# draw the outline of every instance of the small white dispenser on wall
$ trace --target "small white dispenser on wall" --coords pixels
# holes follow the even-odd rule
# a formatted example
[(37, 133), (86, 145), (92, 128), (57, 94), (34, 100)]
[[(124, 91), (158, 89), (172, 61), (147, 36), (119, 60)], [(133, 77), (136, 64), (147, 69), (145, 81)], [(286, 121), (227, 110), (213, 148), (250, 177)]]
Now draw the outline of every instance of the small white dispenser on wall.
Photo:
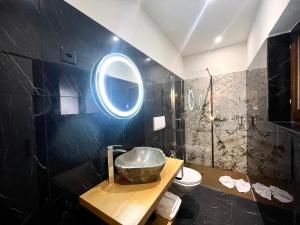
[(165, 120), (165, 116), (160, 116), (158, 117), (153, 117), (153, 130), (156, 131), (160, 130), (165, 128), (166, 124)]

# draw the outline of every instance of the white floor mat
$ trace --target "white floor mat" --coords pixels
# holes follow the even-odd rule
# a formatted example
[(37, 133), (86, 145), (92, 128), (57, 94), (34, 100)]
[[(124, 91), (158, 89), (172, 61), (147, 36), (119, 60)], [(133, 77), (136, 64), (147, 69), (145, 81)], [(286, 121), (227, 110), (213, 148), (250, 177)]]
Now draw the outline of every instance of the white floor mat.
[(251, 188), (250, 183), (246, 182), (242, 179), (237, 179), (239, 180), (234, 179), (229, 176), (221, 176), (219, 179), (220, 183), (229, 188), (231, 188), (236, 187), (239, 192), (246, 192), (250, 191)]
[(271, 198), (272, 194), (274, 198), (283, 203), (288, 203), (293, 202), (293, 196), (288, 193), (288, 192), (277, 187), (272, 185), (269, 187), (259, 183), (256, 183), (252, 185), (252, 186), (256, 193), (260, 195), (260, 196), (269, 200), (271, 200)]
[(221, 176), (219, 179), (220, 183), (229, 188), (233, 188), (235, 185), (235, 180), (233, 179), (229, 176)]
[(271, 200), (271, 191), (268, 186), (266, 186), (260, 183), (254, 183), (256, 184), (252, 184), (252, 187), (259, 196), (260, 194), (260, 196), (269, 200)]
[(275, 186), (270, 186), (270, 189), (274, 198), (283, 203), (288, 203), (293, 202), (293, 196), (291, 196), (288, 192), (281, 189)]
[(235, 185), (238, 191), (241, 192), (245, 193), (249, 191), (250, 191), (251, 187), (249, 182), (246, 182), (242, 179), (238, 179), (240, 180), (235, 180)]

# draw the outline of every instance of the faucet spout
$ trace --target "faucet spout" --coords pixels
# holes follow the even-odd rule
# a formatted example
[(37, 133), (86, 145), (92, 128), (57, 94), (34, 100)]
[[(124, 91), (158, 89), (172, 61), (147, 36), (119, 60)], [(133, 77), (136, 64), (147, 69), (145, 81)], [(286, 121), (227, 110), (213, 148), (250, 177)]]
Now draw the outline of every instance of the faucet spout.
[(123, 149), (113, 149), (113, 152), (126, 153), (127, 151)]
[(128, 151), (121, 149), (123, 147), (120, 145), (110, 145), (112, 146), (108, 146), (107, 149), (108, 165), (108, 169), (109, 183), (114, 183), (114, 166), (113, 153), (116, 152), (124, 153)]

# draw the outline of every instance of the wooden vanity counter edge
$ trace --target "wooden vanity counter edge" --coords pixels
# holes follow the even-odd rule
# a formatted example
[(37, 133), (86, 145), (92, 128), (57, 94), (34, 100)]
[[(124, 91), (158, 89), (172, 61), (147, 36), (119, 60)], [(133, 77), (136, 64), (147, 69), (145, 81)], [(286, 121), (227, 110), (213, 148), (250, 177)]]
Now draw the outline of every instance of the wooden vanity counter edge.
[(106, 180), (102, 182), (79, 197), (80, 204), (88, 210), (109, 224), (140, 225), (145, 224), (152, 213), (155, 209), (159, 201), (172, 183), (178, 173), (183, 166), (183, 160), (175, 159), (167, 157), (165, 166), (161, 172), (161, 179), (150, 183), (140, 184), (133, 184), (126, 181), (120, 177), (116, 179), (115, 183), (110, 183)]

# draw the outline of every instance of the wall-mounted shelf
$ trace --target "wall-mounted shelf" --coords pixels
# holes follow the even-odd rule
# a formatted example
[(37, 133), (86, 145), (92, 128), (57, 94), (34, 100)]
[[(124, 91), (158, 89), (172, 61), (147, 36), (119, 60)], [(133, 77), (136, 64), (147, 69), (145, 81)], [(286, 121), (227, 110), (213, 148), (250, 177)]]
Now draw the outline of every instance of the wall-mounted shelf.
[[(183, 165), (183, 161), (181, 160), (170, 158), (166, 158), (166, 164), (162, 171), (160, 180), (154, 182), (143, 184), (132, 184), (117, 176), (115, 183), (110, 183), (106, 180), (80, 196), (80, 204), (87, 209), (109, 224), (123, 224), (130, 225), (145, 224), (161, 198), (167, 190)], [(165, 224), (170, 224), (167, 220)]]

